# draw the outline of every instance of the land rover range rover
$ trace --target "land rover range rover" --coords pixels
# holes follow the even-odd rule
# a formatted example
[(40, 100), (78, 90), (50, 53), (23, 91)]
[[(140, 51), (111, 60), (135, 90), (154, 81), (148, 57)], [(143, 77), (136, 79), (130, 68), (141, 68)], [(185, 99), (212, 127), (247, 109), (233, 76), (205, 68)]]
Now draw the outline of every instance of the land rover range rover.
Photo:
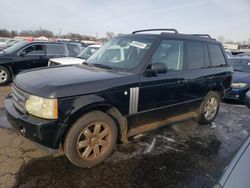
[[(209, 124), (214, 120), (218, 111), (221, 99), (226, 92), (230, 90), (232, 75), (232, 69), (228, 64), (225, 52), (221, 44), (207, 35), (180, 34), (174, 29), (153, 29), (136, 31), (131, 34), (118, 36), (112, 39), (102, 47), (82, 65), (64, 66), (38, 69), (18, 74), (14, 80), (11, 94), (6, 98), (5, 103), (8, 119), (15, 128), (28, 138), (46, 147), (57, 149), (62, 146), (66, 155), (72, 163), (80, 167), (91, 167), (102, 162), (110, 155), (118, 140), (126, 143), (131, 136), (174, 122), (192, 118), (201, 124)], [(124, 57), (112, 50), (115, 46), (125, 50)], [(156, 30), (164, 30), (159, 34), (142, 33)]]

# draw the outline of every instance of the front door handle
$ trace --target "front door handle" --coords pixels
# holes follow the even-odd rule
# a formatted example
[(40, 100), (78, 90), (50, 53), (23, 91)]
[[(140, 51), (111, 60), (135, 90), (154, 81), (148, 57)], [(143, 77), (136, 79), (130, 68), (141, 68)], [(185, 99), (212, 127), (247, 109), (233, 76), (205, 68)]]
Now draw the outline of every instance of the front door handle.
[(188, 80), (186, 79), (182, 79), (178, 80), (179, 85), (180, 84), (184, 84), (188, 82)]
[(214, 76), (210, 76), (209, 78), (210, 80), (214, 79)]

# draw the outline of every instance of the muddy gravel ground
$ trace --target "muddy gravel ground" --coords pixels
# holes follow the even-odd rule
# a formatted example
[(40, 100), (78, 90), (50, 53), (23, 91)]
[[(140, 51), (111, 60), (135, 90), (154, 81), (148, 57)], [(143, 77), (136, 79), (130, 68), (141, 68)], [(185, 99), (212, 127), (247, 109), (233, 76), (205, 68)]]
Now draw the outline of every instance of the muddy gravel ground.
[(4, 110), (0, 108), (0, 142), (0, 187), (104, 187), (193, 187), (211, 187), (216, 180), (220, 171), (230, 159), (250, 133), (250, 110), (243, 105), (223, 103), (215, 122), (210, 125), (203, 126), (198, 124), (191, 120), (166, 126), (166, 127), (144, 134), (138, 135), (130, 139), (128, 144), (124, 145), (117, 145), (116, 149), (107, 161), (91, 169), (82, 169), (74, 166), (62, 155), (62, 151), (55, 153), (47, 153), (31, 142), (12, 130), (11, 126), (7, 123)]

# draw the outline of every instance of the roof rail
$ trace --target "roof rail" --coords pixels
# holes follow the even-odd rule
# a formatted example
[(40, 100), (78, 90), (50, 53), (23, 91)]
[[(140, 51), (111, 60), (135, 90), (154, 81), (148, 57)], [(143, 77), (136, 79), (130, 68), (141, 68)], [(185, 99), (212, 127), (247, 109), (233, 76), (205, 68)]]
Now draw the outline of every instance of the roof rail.
[(178, 34), (178, 31), (175, 29), (144, 29), (146, 30), (141, 30), (133, 31), (132, 34), (140, 33), (141, 32), (154, 31), (171, 31), (175, 33), (176, 34)]
[(196, 36), (203, 37), (212, 38), (210, 35), (206, 34), (191, 34), (192, 36)]

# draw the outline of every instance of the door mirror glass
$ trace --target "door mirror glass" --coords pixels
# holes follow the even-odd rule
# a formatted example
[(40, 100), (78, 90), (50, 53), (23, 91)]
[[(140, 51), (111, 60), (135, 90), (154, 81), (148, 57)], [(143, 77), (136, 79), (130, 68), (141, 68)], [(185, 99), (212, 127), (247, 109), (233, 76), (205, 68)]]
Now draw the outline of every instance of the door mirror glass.
[(151, 69), (157, 74), (160, 74), (167, 73), (167, 71), (168, 69), (166, 64), (164, 63), (158, 62), (156, 62), (151, 65)]

